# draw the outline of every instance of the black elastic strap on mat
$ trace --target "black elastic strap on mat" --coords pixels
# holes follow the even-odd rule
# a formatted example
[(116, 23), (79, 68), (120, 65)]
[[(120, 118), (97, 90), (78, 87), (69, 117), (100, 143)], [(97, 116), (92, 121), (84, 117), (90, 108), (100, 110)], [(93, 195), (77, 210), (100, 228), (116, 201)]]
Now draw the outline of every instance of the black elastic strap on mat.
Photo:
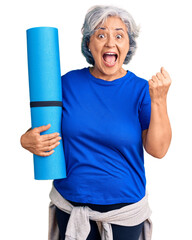
[(62, 101), (37, 101), (35, 102), (30, 102), (30, 107), (42, 107), (57, 106), (62, 107)]

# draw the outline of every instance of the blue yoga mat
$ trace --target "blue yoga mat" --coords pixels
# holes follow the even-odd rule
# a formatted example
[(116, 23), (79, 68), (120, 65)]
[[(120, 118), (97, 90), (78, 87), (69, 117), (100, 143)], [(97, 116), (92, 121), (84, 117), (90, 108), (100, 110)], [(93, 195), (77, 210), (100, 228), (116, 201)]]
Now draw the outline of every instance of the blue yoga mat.
[[(47, 134), (57, 132), (61, 133), (62, 104), (62, 89), (60, 65), (58, 31), (56, 28), (48, 27), (35, 27), (27, 30), (27, 42), (28, 64), (29, 86), (30, 97), (31, 115), (32, 128), (38, 127), (44, 125), (51, 124), (50, 129), (41, 134)], [(34, 154), (34, 176), (37, 180), (60, 179), (66, 177), (66, 170), (64, 152), (62, 139), (60, 145), (55, 148), (55, 152), (51, 156), (45, 157), (38, 156)]]

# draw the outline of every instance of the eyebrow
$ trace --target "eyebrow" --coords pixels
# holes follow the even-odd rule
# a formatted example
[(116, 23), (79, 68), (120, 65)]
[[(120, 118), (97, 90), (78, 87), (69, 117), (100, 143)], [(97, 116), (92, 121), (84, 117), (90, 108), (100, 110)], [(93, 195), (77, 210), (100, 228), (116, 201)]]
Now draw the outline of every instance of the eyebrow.
[(116, 31), (120, 30), (124, 31), (124, 29), (122, 28), (117, 28), (114, 30), (118, 30)]
[(100, 27), (95, 30), (97, 30), (101, 29), (102, 30), (106, 30), (106, 28)]
[[(119, 31), (120, 30), (124, 31), (124, 29), (122, 28), (115, 28), (115, 30)], [(106, 28), (102, 27), (100, 27), (95, 30), (97, 30), (101, 29), (102, 30), (106, 30)]]

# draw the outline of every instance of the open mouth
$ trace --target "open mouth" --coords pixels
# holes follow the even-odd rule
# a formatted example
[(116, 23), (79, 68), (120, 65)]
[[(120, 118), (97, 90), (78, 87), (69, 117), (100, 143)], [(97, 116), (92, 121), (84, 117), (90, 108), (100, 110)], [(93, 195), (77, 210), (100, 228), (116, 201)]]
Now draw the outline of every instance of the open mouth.
[(106, 64), (111, 66), (115, 65), (116, 61), (117, 61), (118, 55), (116, 53), (108, 52), (109, 53), (104, 53), (103, 55), (103, 59)]

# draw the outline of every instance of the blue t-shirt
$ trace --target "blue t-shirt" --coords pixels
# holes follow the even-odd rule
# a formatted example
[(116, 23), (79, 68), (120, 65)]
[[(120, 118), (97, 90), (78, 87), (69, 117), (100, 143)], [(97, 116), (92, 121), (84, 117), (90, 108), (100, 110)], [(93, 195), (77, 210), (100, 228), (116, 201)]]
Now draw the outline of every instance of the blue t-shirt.
[(149, 86), (147, 81), (138, 77), (130, 71), (123, 77), (112, 81), (108, 81), (96, 78), (89, 72), (89, 68), (85, 68), (80, 70), (73, 70), (62, 76), (63, 98), (62, 133), (67, 172), (67, 178), (64, 179), (54, 180), (54, 185), (64, 198), (76, 202), (98, 204), (104, 205), (108, 204), (125, 203), (131, 203), (139, 201), (145, 194), (146, 180), (145, 175), (142, 139), (142, 130), (149, 128), (151, 109), (151, 104), (149, 92)]

